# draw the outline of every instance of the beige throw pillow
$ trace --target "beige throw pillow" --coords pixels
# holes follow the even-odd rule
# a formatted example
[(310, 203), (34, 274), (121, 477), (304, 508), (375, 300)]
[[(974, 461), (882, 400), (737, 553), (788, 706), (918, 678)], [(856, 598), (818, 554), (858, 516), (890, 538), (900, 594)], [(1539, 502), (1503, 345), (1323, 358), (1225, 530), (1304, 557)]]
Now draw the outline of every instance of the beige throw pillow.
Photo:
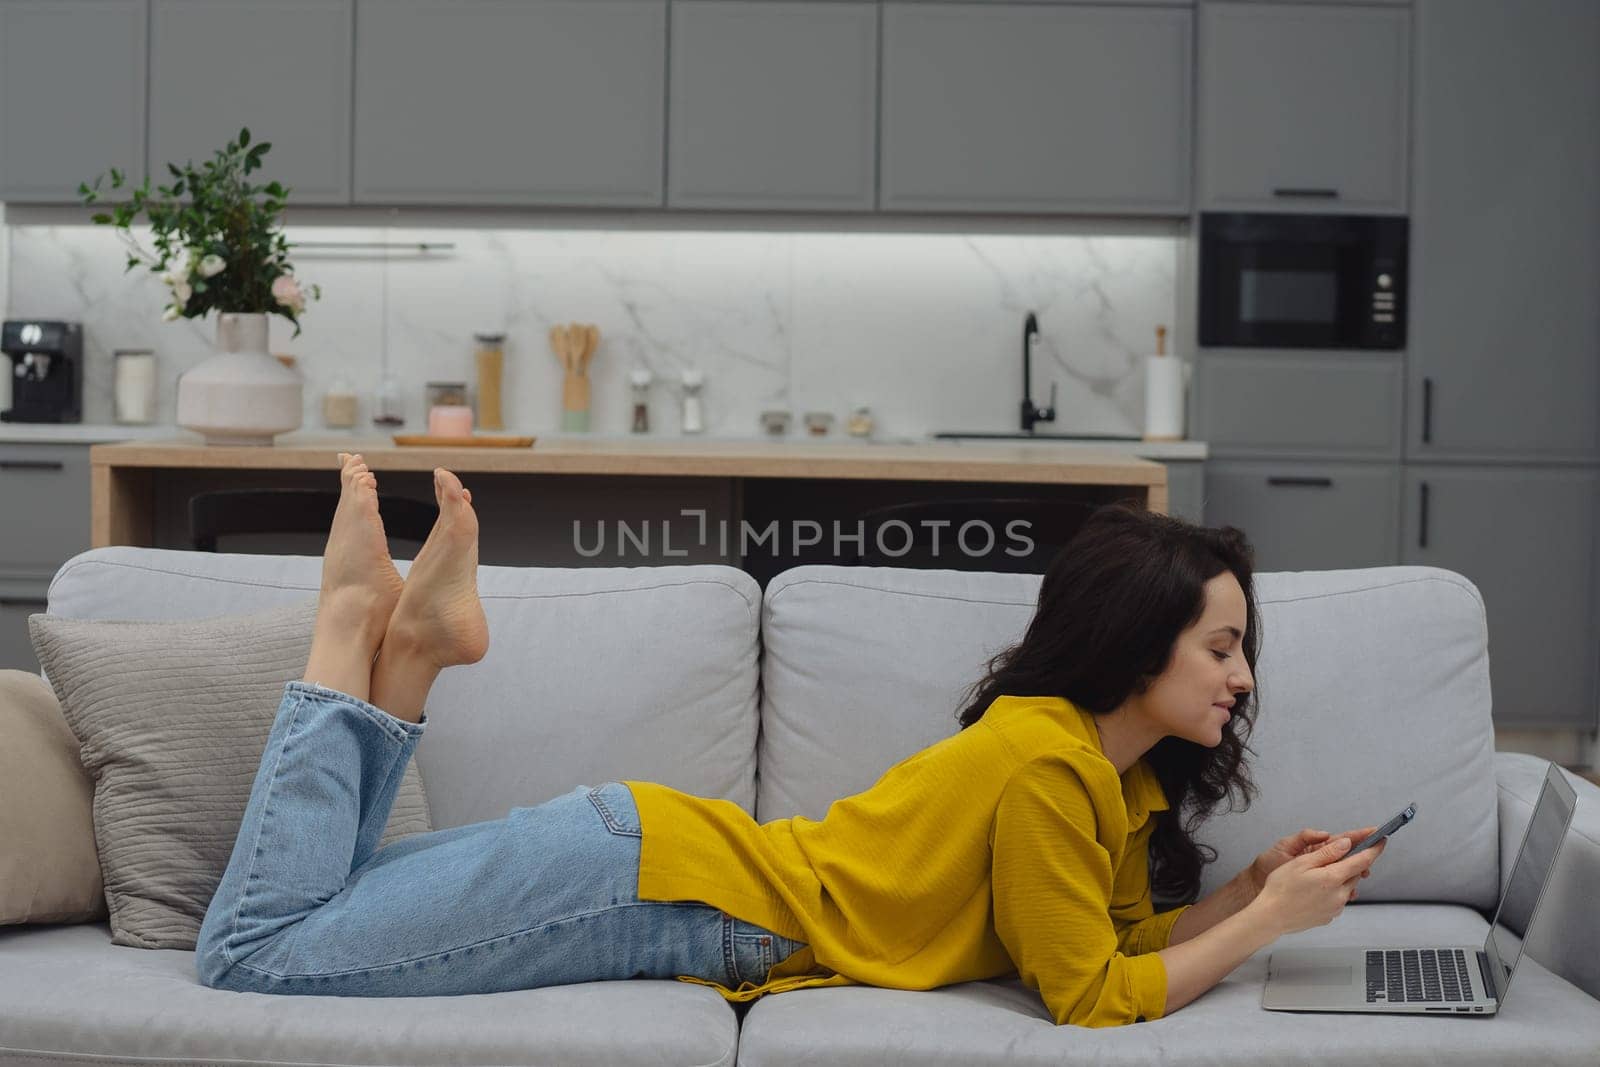
[(27, 923), (69, 923), (105, 920), (107, 912), (93, 834), (91, 807), (94, 782), (79, 762), (78, 741), (67, 724), (51, 687), (35, 673), (0, 669), (0, 925)]
[[(115, 945), (193, 950), (205, 912), (226, 867), (286, 682), (302, 677), (309, 654), (316, 604), (312, 602), (257, 613), (172, 622), (77, 620), (37, 614), (28, 618), (34, 648), (56, 694), (66, 722), (79, 741), (81, 764), (92, 778), (94, 836)], [(432, 828), (415, 760), (407, 768), (380, 845)]]

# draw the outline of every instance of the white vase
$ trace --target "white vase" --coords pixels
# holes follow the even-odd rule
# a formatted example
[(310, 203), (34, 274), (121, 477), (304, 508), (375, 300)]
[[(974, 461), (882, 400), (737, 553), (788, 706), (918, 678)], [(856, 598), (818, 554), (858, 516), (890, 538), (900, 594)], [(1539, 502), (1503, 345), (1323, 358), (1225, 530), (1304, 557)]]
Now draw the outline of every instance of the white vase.
[(218, 313), (217, 352), (179, 377), (176, 420), (179, 427), (201, 433), (207, 445), (272, 446), (274, 435), (299, 429), (302, 422), (302, 381), (297, 373), (282, 364), (268, 349), (268, 313), (223, 313)]

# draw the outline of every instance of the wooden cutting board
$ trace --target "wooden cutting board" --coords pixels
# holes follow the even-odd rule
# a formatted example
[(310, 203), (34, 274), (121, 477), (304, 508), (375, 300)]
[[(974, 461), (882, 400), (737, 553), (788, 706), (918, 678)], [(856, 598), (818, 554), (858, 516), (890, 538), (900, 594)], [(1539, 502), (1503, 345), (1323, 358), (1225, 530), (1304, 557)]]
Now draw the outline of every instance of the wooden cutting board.
[(537, 438), (530, 436), (506, 436), (484, 435), (458, 436), (437, 436), (422, 434), (395, 434), (393, 438), (394, 443), (399, 446), (444, 447), (485, 447), (510, 448), (531, 447)]

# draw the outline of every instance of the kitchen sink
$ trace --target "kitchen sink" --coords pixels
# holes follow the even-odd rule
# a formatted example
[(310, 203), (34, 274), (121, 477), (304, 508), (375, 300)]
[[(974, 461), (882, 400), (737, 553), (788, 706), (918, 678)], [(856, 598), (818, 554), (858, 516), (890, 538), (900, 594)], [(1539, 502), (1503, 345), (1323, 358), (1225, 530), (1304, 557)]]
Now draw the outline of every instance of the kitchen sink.
[(1041, 432), (1014, 432), (936, 432), (931, 435), (934, 439), (948, 440), (971, 439), (1008, 440), (1085, 441), (1113, 440), (1118, 441), (1142, 441), (1142, 436), (1105, 433), (1090, 433), (1076, 434)]

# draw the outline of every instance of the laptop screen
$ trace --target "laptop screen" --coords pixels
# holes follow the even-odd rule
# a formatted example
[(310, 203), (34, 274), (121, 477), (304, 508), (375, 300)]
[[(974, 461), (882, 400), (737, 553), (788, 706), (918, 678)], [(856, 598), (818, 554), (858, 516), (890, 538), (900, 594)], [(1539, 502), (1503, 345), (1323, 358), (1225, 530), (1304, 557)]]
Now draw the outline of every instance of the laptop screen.
[(1551, 764), (1495, 914), (1485, 946), (1497, 988), (1492, 993), (1502, 1001), (1522, 951), (1523, 944), (1573, 813), (1576, 797), (1557, 769)]

